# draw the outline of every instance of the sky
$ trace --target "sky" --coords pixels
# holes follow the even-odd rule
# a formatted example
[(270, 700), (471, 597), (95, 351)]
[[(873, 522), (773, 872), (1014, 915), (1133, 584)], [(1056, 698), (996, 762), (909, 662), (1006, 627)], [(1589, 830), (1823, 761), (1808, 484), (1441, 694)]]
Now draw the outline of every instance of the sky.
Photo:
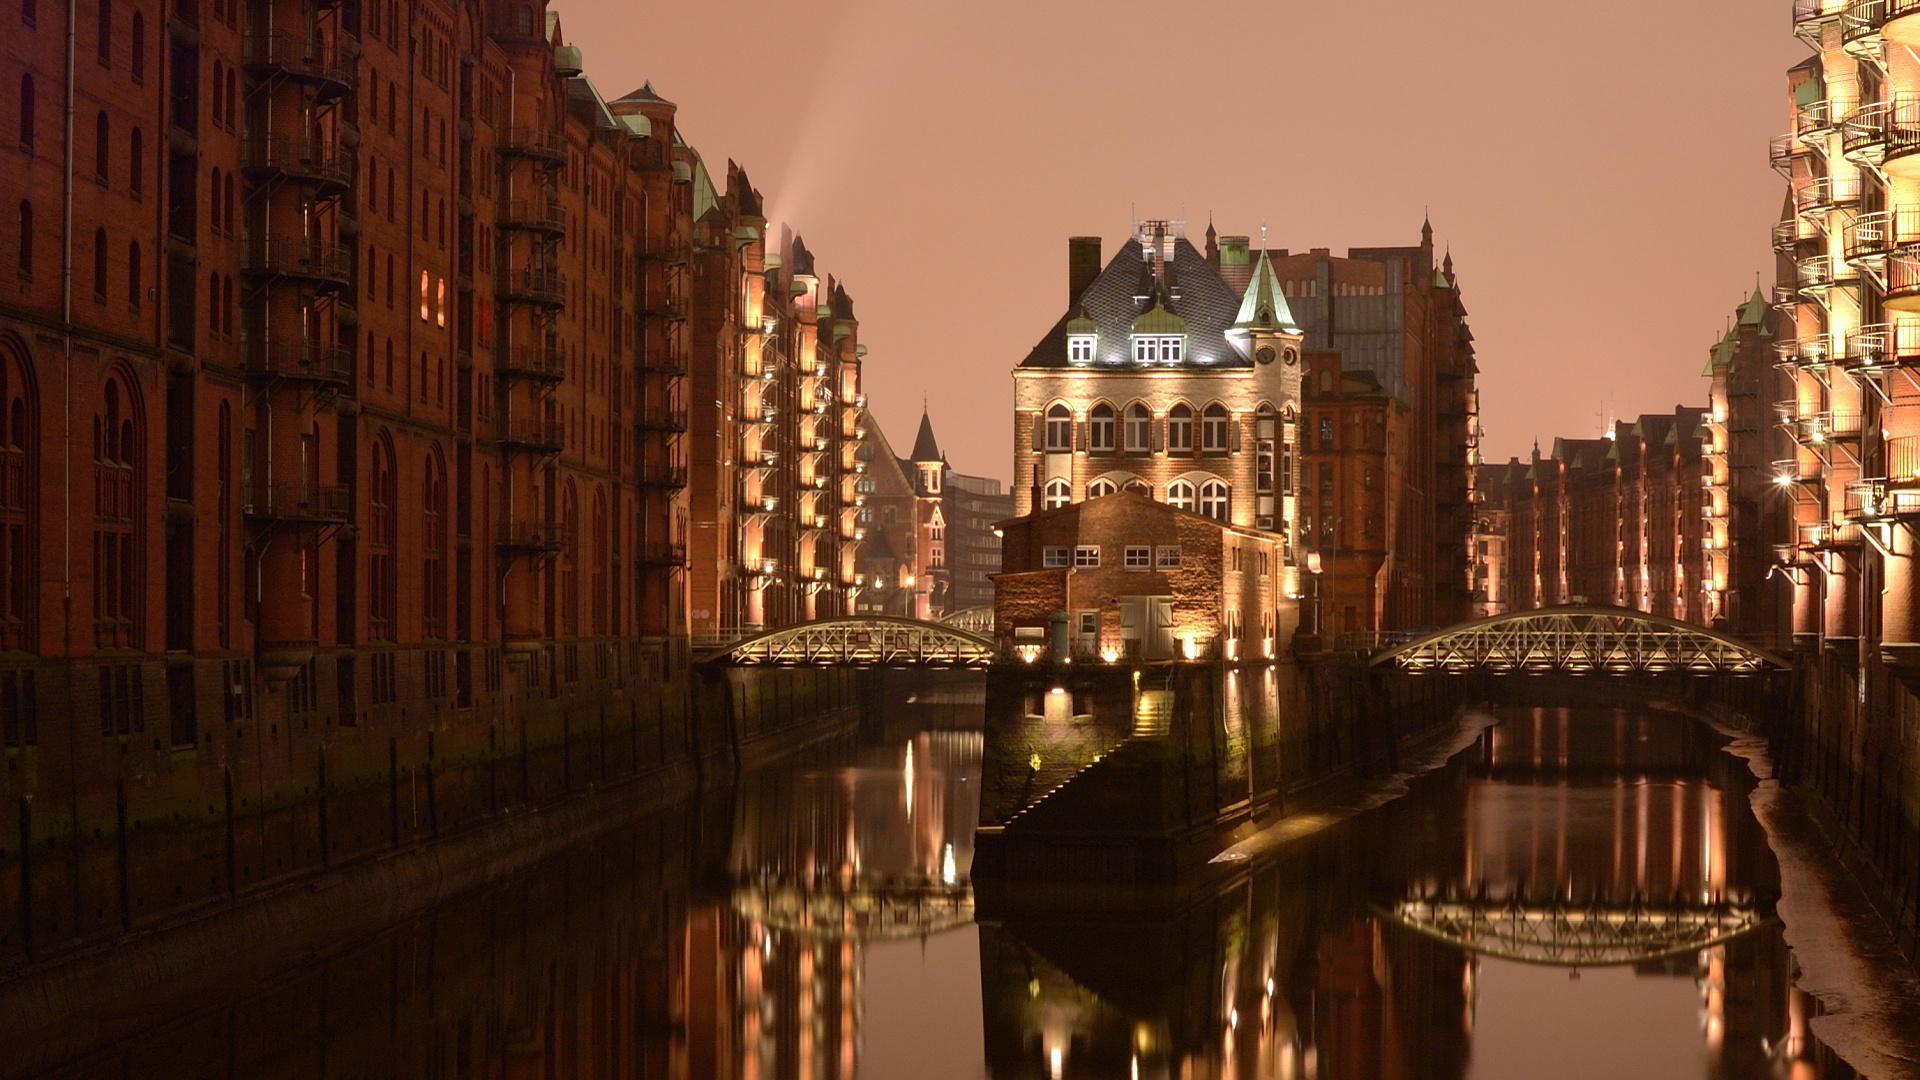
[(719, 175), (736, 159), (766, 198), (769, 220), (792, 226), (856, 300), (870, 408), (896, 447), (911, 446), (923, 401), (954, 469), (1007, 479), (1012, 459), (1011, 370), (1066, 309), (1066, 238), (1102, 234), (1110, 258), (1134, 218), (1186, 218), (1190, 233), (1268, 234), (1274, 248), (1416, 245), (1424, 213), (1453, 256), (1477, 344), (1486, 458), (1499, 461), (1558, 436), (1595, 437), (1609, 419), (1706, 403), (1705, 354), (1771, 261), (1768, 229), (1779, 216), (1785, 183), (1766, 166), (1766, 139), (1788, 127), (1784, 70), (1808, 53), (1791, 35), (1787, 0), (1452, 0), (1185, 0), (813, 0), (559, 0), (564, 36), (584, 49), (587, 74), (609, 98), (649, 81), (678, 106), (680, 130)]

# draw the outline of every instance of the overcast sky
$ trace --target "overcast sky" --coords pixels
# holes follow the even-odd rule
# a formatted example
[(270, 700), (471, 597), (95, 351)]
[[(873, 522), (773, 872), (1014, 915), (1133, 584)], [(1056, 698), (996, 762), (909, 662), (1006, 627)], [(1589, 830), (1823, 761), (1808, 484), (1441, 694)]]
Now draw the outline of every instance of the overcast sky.
[(610, 98), (649, 80), (680, 107), (681, 130), (723, 178), (726, 159), (738, 160), (767, 199), (768, 217), (793, 226), (856, 299), (871, 407), (897, 447), (910, 446), (924, 396), (954, 467), (1005, 479), (1011, 471), (1011, 369), (1065, 308), (1066, 237), (1100, 233), (1109, 256), (1139, 217), (1185, 217), (1197, 238), (1211, 215), (1220, 232), (1258, 235), (1264, 220), (1276, 249), (1416, 244), (1423, 212), (1454, 256), (1478, 349), (1487, 457), (1502, 459), (1558, 435), (1593, 437), (1607, 418), (1705, 403), (1705, 353), (1770, 260), (1769, 235), (1785, 186), (1766, 164), (1766, 138), (1787, 128), (1784, 69), (1808, 53), (1791, 35), (1787, 0), (1535, 0), (1187, 0), (1181, 4), (1120, 0), (816, 0), (805, 5), (767, 0), (567, 0), (556, 4), (567, 39), (584, 47), (587, 73)]

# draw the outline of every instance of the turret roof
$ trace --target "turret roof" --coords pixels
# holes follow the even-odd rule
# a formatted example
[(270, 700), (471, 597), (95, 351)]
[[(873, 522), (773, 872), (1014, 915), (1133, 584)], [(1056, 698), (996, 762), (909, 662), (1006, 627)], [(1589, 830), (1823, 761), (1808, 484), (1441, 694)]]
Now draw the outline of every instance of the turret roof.
[(917, 463), (933, 462), (942, 460), (942, 456), (937, 444), (928, 413), (923, 407), (923, 414), (911, 455), (911, 460)]
[(1265, 330), (1295, 333), (1301, 333), (1292, 316), (1264, 243), (1253, 275), (1243, 296), (1233, 328), (1247, 330)]

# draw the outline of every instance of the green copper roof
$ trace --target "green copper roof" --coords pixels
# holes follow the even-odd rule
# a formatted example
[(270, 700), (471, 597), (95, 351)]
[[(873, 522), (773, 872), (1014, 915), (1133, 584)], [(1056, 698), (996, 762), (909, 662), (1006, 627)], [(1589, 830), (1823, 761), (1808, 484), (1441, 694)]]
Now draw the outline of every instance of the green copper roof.
[(1133, 321), (1131, 331), (1136, 334), (1184, 334), (1187, 330), (1187, 325), (1184, 319), (1167, 308), (1161, 300), (1156, 299), (1154, 306)]
[(1277, 331), (1291, 333), (1301, 333), (1293, 318), (1264, 246), (1251, 279), (1246, 289), (1232, 329)]
[(1078, 310), (1078, 314), (1067, 322), (1065, 332), (1069, 335), (1093, 335), (1097, 333), (1097, 324), (1087, 315), (1083, 304)]
[(1795, 91), (1795, 102), (1798, 107), (1805, 108), (1824, 100), (1826, 96), (1824, 82), (1820, 77), (1816, 76), (1802, 83)]
[(1768, 302), (1757, 287), (1754, 294), (1739, 311), (1739, 324), (1747, 326), (1763, 326), (1768, 308)]

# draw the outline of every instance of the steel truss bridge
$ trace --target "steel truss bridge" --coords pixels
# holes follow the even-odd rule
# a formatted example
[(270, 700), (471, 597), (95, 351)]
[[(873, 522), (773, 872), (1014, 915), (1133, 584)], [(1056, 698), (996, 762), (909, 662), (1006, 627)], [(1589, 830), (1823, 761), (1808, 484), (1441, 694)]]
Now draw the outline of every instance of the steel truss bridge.
[(1394, 665), (1407, 672), (1571, 673), (1576, 674), (1758, 674), (1791, 669), (1787, 660), (1705, 627), (1630, 609), (1598, 606), (1566, 606), (1511, 613), (1463, 623), (1413, 639), (1373, 656), (1373, 666)]
[(1600, 967), (1640, 963), (1689, 954), (1728, 942), (1768, 922), (1749, 905), (1726, 903), (1698, 904), (1639, 902), (1614, 904), (1481, 897), (1420, 898), (1405, 900), (1384, 912), (1391, 921), (1419, 934), (1483, 956), (1547, 966)]
[(775, 928), (823, 939), (866, 941), (926, 937), (973, 921), (974, 904), (970, 887), (921, 881), (858, 881), (845, 890), (830, 884), (810, 886), (782, 878), (772, 877), (736, 886), (732, 904), (740, 914)]
[(957, 626), (893, 617), (872, 616), (822, 619), (774, 630), (732, 642), (705, 655), (701, 662), (737, 666), (870, 667), (918, 667), (985, 668), (992, 662), (997, 650), (992, 638)]

